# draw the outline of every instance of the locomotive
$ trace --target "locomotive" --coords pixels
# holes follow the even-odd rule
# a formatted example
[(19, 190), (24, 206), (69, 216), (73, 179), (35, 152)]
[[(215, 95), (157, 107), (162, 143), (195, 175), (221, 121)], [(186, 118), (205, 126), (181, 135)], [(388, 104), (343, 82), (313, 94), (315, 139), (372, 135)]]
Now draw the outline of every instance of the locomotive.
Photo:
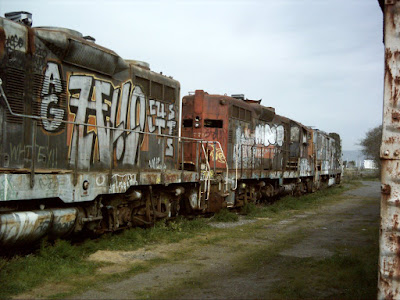
[(93, 38), (70, 29), (50, 27), (31, 27), (31, 14), (25, 12), (9, 13), (0, 19), (0, 226), (0, 246), (5, 247), (37, 241), (44, 237), (59, 238), (83, 231), (99, 233), (115, 231), (136, 226), (148, 226), (160, 219), (186, 214), (214, 213), (225, 207), (237, 207), (281, 194), (311, 192), (321, 187), (340, 182), (340, 137), (336, 134), (327, 134), (276, 114), (274, 108), (261, 106), (260, 101), (246, 100), (243, 95), (210, 95), (201, 90), (184, 97), (180, 108), (180, 83), (171, 77), (152, 71), (147, 63), (134, 60), (125, 60), (112, 51), (96, 44)]
[[(335, 133), (327, 134), (321, 131), (305, 126), (298, 122), (276, 114), (274, 108), (260, 105), (261, 100), (247, 100), (242, 93), (230, 96), (222, 95), (211, 95), (201, 90), (197, 90), (193, 95), (185, 96), (182, 101), (182, 136), (200, 139), (209, 144), (208, 151), (204, 156), (214, 176), (214, 181), (224, 182), (228, 187), (223, 194), (219, 186), (209, 185), (208, 191), (210, 202), (207, 209), (215, 212), (226, 206), (239, 207), (251, 202), (256, 202), (286, 193), (300, 194), (314, 191), (322, 187), (329, 186), (340, 182), (341, 174), (341, 155), (340, 136)], [(191, 145), (186, 145), (185, 165), (189, 168), (194, 166), (198, 152)], [(211, 141), (219, 141), (218, 147)]]

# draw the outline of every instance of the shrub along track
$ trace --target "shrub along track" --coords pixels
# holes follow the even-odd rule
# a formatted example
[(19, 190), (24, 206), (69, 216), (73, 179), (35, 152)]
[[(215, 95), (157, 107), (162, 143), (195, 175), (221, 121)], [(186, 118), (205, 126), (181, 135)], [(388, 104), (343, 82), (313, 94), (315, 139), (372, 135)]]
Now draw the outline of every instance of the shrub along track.
[(380, 182), (364, 182), (364, 186), (345, 194), (345, 196), (308, 210), (290, 211), (277, 218), (261, 217), (252, 222), (239, 222), (240, 226), (222, 226), (222, 228), (171, 244), (153, 245), (133, 251), (99, 251), (91, 255), (88, 259), (102, 262), (102, 266), (96, 270), (96, 276), (111, 275), (112, 279), (108, 283), (96, 286), (80, 294), (71, 285), (61, 286), (45, 286), (19, 296), (18, 298), (57, 297), (79, 299), (103, 299), (166, 298), (197, 299), (235, 298), (376, 298), (377, 252), (378, 247)]

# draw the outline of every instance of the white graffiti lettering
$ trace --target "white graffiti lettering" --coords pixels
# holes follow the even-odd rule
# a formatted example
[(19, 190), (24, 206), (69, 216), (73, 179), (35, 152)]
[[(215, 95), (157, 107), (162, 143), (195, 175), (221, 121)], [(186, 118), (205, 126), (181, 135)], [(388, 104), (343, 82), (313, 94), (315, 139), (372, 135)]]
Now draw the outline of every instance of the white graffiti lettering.
[[(155, 132), (158, 128), (158, 134), (162, 134), (162, 129), (168, 128), (167, 132), (168, 136), (173, 134), (173, 130), (176, 126), (177, 123), (175, 119), (175, 112), (173, 103), (168, 105), (168, 117), (165, 108), (166, 104), (152, 99), (149, 99), (149, 109), (148, 124), (150, 132)], [(174, 153), (173, 140), (172, 138), (167, 138), (166, 142), (166, 146), (165, 155), (168, 156), (173, 156)], [(167, 116), (167, 120), (165, 119)]]
[[(148, 129), (152, 133), (173, 135), (177, 124), (175, 109), (175, 105), (151, 99), (147, 101), (145, 94), (139, 85), (134, 85), (130, 79), (119, 86), (114, 86), (111, 81), (99, 79), (90, 74), (68, 75), (67, 88), (63, 86), (61, 66), (52, 62), (48, 62), (44, 74), (44, 79), (41, 91), (40, 113), (44, 130), (54, 132), (67, 128), (67, 144), (69, 148), (68, 158), (71, 166), (76, 164), (83, 169), (89, 169), (91, 165), (97, 162), (107, 166), (111, 165), (111, 160), (115, 159), (117, 163), (133, 166), (138, 164), (140, 148), (144, 140), (144, 134), (140, 133)], [(173, 138), (166, 138), (165, 143), (165, 156), (174, 156), (174, 145)], [(67, 109), (61, 102), (62, 96), (66, 91), (68, 96)], [(78, 124), (67, 124), (64, 128), (62, 120), (68, 120)], [(164, 139), (158, 139), (159, 144)]]
[(122, 175), (118, 174), (114, 174), (112, 177), (111, 183), (109, 188), (109, 192), (112, 193), (122, 193), (126, 192), (129, 188), (129, 187), (134, 185), (138, 185), (137, 179), (136, 178), (136, 174), (126, 174)]
[(149, 168), (154, 169), (163, 170), (161, 169), (166, 169), (166, 165), (161, 163), (161, 159), (158, 157), (156, 157), (150, 160), (149, 161)]
[[(64, 110), (59, 107), (59, 101), (60, 95), (63, 91), (59, 66), (56, 64), (48, 61), (47, 66), (45, 71), (43, 84), (41, 92), (41, 99), (40, 116), (45, 119), (42, 119), (43, 128), (47, 131), (51, 132), (55, 132), (59, 129), (61, 125), (61, 121), (64, 117)], [(47, 120), (49, 119), (55, 119), (53, 120)]]
[[(96, 159), (103, 163), (108, 165), (111, 159), (110, 146), (111, 142), (117, 159), (124, 164), (131, 165), (137, 164), (137, 154), (144, 136), (137, 132), (145, 130), (146, 112), (146, 100), (142, 89), (138, 86), (133, 87), (132, 82), (127, 82), (122, 85), (122, 94), (117, 87), (113, 92), (111, 83), (95, 79), (90, 76), (74, 75), (70, 77), (68, 89), (71, 95), (69, 104), (71, 113), (74, 114), (75, 121), (79, 123), (88, 123), (98, 126), (80, 126), (78, 131), (75, 126), (73, 132), (70, 147), (70, 163), (74, 164), (76, 152), (78, 150), (79, 166), (83, 168), (88, 168), (92, 162)], [(113, 130), (113, 138), (111, 141), (111, 136), (110, 129), (105, 127), (115, 127), (121, 130)], [(79, 133), (79, 140), (78, 146), (76, 142)]]
[(257, 144), (261, 144), (265, 146), (274, 145), (282, 146), (283, 145), (284, 137), (284, 127), (281, 125), (273, 125), (265, 124), (261, 125), (261, 124), (256, 126), (255, 133), (255, 143)]

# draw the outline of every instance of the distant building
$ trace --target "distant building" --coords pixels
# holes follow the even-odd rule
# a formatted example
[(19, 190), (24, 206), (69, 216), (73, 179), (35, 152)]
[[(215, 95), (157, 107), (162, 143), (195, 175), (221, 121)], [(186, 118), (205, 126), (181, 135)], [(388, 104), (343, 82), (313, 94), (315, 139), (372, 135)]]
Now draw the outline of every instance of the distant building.
[(348, 151), (344, 150), (343, 152), (342, 150), (342, 160), (344, 164), (345, 167), (350, 168), (363, 168), (364, 166), (364, 160), (366, 159), (360, 150), (352, 150)]
[(367, 159), (365, 160), (364, 161), (364, 168), (367, 169), (378, 169), (378, 167), (377, 167), (375, 162), (373, 160)]

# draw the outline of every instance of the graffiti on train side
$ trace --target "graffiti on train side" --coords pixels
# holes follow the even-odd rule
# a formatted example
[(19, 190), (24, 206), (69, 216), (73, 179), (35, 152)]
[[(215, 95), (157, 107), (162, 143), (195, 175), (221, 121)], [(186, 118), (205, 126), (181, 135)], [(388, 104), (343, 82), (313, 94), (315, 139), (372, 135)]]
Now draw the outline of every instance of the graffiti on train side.
[(271, 125), (267, 124), (261, 125), (261, 124), (256, 126), (255, 133), (255, 143), (257, 144), (261, 144), (265, 146), (273, 145), (282, 146), (284, 141), (284, 127), (281, 125)]
[(223, 151), (219, 146), (209, 145), (208, 144), (209, 149), (208, 149), (210, 156), (210, 162), (213, 162), (214, 160), (214, 153), (216, 158), (215, 160), (216, 162), (225, 164), (226, 163), (226, 159)]
[[(175, 111), (174, 104), (165, 104), (159, 101), (151, 99), (149, 101), (149, 110), (148, 123), (149, 131), (152, 133), (156, 131), (156, 129), (158, 134), (162, 134), (173, 135), (173, 131), (177, 124)], [(173, 156), (174, 153), (173, 140), (172, 138), (166, 138), (166, 147), (165, 156)], [(165, 133), (165, 129), (168, 128)]]
[(234, 156), (240, 166), (243, 162), (243, 167), (255, 167), (261, 163), (262, 163), (261, 158), (265, 158), (272, 159), (275, 154), (275, 146), (282, 146), (284, 141), (284, 128), (282, 125), (268, 124), (257, 125), (254, 132), (248, 127), (238, 127), (236, 130), (236, 141), (234, 149)]
[(122, 193), (126, 192), (129, 188), (129, 187), (134, 185), (138, 185), (137, 176), (137, 174), (122, 174), (124, 175), (119, 174), (115, 174), (112, 176), (111, 183), (109, 189), (109, 193)]
[(64, 119), (65, 113), (64, 109), (61, 108), (61, 94), (64, 92), (62, 82), (62, 74), (60, 66), (57, 64), (52, 62), (48, 62), (44, 73), (44, 77), (43, 84), (41, 90), (41, 96), (40, 115), (43, 119), (42, 120), (42, 124), (45, 131), (52, 132), (56, 132), (60, 130), (62, 122), (60, 122)]
[[(70, 115), (69, 120), (79, 123), (86, 123), (98, 126), (78, 126), (68, 125), (68, 136), (70, 151), (70, 162), (72, 166), (78, 154), (79, 166), (87, 169), (95, 160), (109, 165), (111, 157), (115, 155), (117, 161), (125, 165), (133, 165), (137, 164), (139, 149), (144, 137), (138, 131), (144, 131), (146, 119), (146, 101), (145, 96), (140, 86), (134, 86), (131, 81), (124, 82), (120, 88), (114, 88), (110, 82), (99, 80), (87, 75), (71, 75), (68, 82), (68, 91), (70, 95), (69, 104)], [(105, 127), (113, 127), (117, 129), (111, 135), (111, 129)], [(110, 142), (113, 148), (110, 152)]]
[[(177, 124), (176, 114), (174, 104), (167, 104), (151, 99), (147, 100), (141, 87), (128, 80), (115, 87), (111, 81), (99, 79), (89, 74), (68, 74), (65, 87), (63, 83), (63, 75), (60, 65), (53, 62), (48, 62), (44, 74), (44, 81), (41, 89), (40, 106), (40, 113), (42, 118), (42, 126), (45, 132), (56, 133), (62, 130), (66, 127), (67, 135), (66, 141), (69, 153), (68, 157), (70, 165), (78, 164), (79, 168), (88, 168), (97, 162), (107, 166), (111, 165), (111, 159), (115, 159), (117, 164), (130, 165), (138, 165), (139, 152), (144, 140), (142, 132), (148, 129), (152, 133), (173, 135)], [(165, 156), (174, 156), (174, 142), (172, 138), (166, 138), (165, 147)], [(90, 124), (84, 125), (68, 124), (62, 127), (63, 119), (80, 124)], [(61, 97), (67, 94), (67, 106), (61, 104)]]

